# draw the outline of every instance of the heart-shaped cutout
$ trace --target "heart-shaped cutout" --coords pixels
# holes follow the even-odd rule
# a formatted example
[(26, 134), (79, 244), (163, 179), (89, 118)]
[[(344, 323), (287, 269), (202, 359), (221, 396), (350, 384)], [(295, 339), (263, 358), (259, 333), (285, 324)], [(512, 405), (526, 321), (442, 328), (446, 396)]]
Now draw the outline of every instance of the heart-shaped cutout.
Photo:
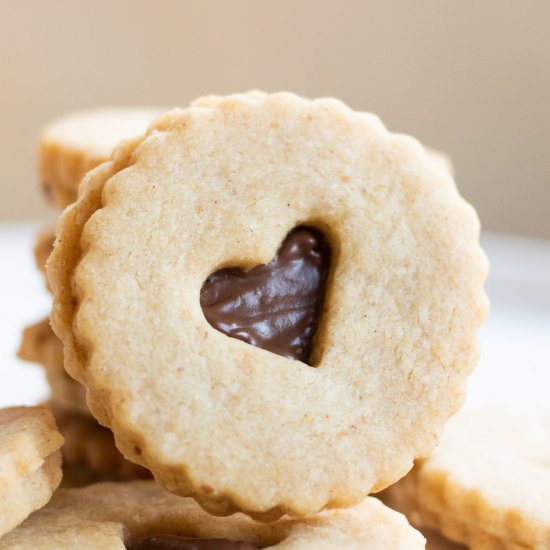
[(206, 319), (216, 329), (229, 336), (288, 358), (308, 363), (311, 354), (313, 337), (319, 323), (330, 265), (331, 250), (322, 233), (316, 229), (300, 225), (289, 233), (271, 262), (257, 266), (247, 272), (235, 267), (222, 269), (210, 275), (203, 284), (199, 300)]

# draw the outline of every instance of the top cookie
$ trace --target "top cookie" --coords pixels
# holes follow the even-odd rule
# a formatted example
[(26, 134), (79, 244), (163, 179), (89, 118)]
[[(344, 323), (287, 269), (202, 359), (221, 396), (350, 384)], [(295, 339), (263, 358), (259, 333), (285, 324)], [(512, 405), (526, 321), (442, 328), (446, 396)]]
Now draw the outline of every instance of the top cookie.
[(20, 523), (35, 510), (47, 503), (60, 482), (62, 477), (60, 448), (64, 439), (58, 431), (52, 414), (44, 408), (36, 407), (14, 407), (0, 410), (0, 537)]
[(450, 174), (411, 137), (390, 134), (374, 115), (354, 112), (333, 98), (310, 101), (291, 94), (258, 94), (203, 99), (187, 109), (173, 111), (156, 120), (145, 137), (119, 147), (112, 160), (86, 176), (79, 201), (64, 213), (58, 225), (58, 239), (48, 267), (55, 298), (51, 325), (65, 344), (66, 368), (87, 387), (90, 408), (99, 421), (112, 429), (122, 454), (152, 470), (157, 480), (171, 491), (192, 495), (214, 514), (240, 509), (264, 519), (286, 513), (303, 516), (327, 507), (346, 507), (403, 476), (416, 456), (428, 454), (445, 422), (463, 401), (466, 378), (477, 360), (476, 333), (486, 314), (487, 301), (482, 288), (488, 266), (478, 244), (479, 226), (474, 210), (460, 198)]
[(152, 107), (134, 108), (122, 108), (101, 108), (69, 114), (50, 123), (40, 134), (38, 145), (38, 165), (41, 184), (45, 194), (51, 202), (62, 208), (75, 201), (78, 195), (78, 188), (84, 174), (101, 163), (109, 159), (113, 149), (121, 140), (138, 136), (144, 133), (153, 119), (162, 113), (162, 109)]

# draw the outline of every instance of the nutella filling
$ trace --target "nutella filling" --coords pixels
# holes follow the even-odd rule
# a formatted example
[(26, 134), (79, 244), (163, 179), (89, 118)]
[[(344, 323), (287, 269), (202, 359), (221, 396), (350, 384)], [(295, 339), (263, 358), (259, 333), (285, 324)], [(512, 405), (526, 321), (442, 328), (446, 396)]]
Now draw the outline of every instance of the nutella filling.
[(274, 258), (268, 264), (257, 266), (247, 272), (235, 267), (221, 269), (209, 276), (201, 288), (200, 301), (205, 317), (212, 326), (224, 334), (285, 357), (308, 363), (312, 347), (312, 340), (319, 321), (330, 264), (330, 248), (321, 231), (300, 225), (289, 233)]
[(131, 550), (258, 550), (258, 547), (250, 543), (242, 541), (233, 541), (225, 539), (197, 539), (172, 535), (153, 535), (143, 539), (135, 545), (131, 547)]

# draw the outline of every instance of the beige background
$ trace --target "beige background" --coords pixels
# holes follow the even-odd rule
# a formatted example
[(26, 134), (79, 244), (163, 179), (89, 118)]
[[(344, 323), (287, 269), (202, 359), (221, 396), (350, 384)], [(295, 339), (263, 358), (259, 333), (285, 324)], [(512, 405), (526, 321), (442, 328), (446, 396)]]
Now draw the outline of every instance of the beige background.
[(460, 190), (478, 208), (485, 229), (550, 237), (550, 2), (546, 0), (440, 0), (362, 1), (264, 0), (138, 1), (0, 0), (1, 139), (0, 221), (35, 217), (47, 213), (37, 189), (33, 154), (35, 134), (42, 124), (65, 111), (104, 104), (153, 104), (182, 105), (203, 93), (225, 93), (257, 87), (270, 91), (289, 89), (308, 96), (336, 95), (355, 108), (377, 112), (392, 130), (411, 133), (426, 143), (449, 152), (454, 159)]

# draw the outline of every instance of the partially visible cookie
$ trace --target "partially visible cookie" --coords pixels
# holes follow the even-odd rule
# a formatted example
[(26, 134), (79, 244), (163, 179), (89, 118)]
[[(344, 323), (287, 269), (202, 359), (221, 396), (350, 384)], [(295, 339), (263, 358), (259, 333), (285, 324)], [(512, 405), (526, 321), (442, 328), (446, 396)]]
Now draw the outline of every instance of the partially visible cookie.
[(55, 420), (50, 412), (40, 407), (14, 407), (0, 410), (0, 537), (18, 525), (34, 511), (43, 506), (50, 500), (52, 494), (58, 486), (62, 478), (60, 448), (63, 443), (63, 438), (56, 428)]
[(87, 415), (83, 415), (73, 411), (67, 411), (52, 405), (52, 409), (60, 431), (65, 439), (65, 443), (62, 449), (64, 467), (74, 472), (79, 470), (87, 475), (87, 481), (126, 480), (142, 479), (152, 477), (150, 472), (146, 469), (125, 459), (115, 446), (113, 434), (110, 430), (98, 424), (96, 420)]
[(474, 549), (550, 549), (550, 410), (493, 407), (480, 409), (474, 408), (463, 410), (449, 422), (438, 448), (426, 459), (418, 462), (410, 474), (382, 494), (383, 500), (389, 505), (407, 514), (413, 524), (437, 529), (450, 539), (464, 543)]
[(50, 401), (47, 406), (53, 411), (60, 430), (66, 441), (62, 449), (64, 469), (80, 469), (86, 473), (87, 480), (133, 479), (150, 477), (148, 470), (126, 460), (115, 447), (113, 435), (108, 429), (100, 425), (91, 415), (86, 403), (85, 388), (67, 374), (63, 367), (63, 349), (61, 343), (52, 330), (47, 318), (25, 329), (18, 356), (25, 360), (38, 363), (44, 367), (51, 391)]
[(167, 492), (151, 481), (122, 483), (101, 483), (81, 489), (62, 489), (57, 492), (48, 506), (35, 514), (19, 527), (0, 540), (0, 550), (57, 550), (62, 548), (66, 550), (125, 550), (255, 550), (259, 548), (275, 548), (279, 550), (368, 550), (373, 549), (412, 550), (424, 548), (424, 538), (411, 527), (403, 516), (387, 508), (375, 498), (369, 498), (352, 508), (340, 511), (323, 512), (315, 516), (301, 519), (284, 519), (271, 523), (256, 523), (240, 513), (224, 518), (210, 516), (201, 509), (193, 499), (179, 497)]
[(120, 107), (116, 108), (102, 108), (72, 113), (51, 122), (40, 134), (38, 146), (38, 165), (42, 188), (49, 200), (60, 207), (64, 207), (76, 200), (80, 181), (86, 172), (108, 159), (112, 150), (121, 140), (138, 136), (143, 133), (154, 118), (162, 113), (164, 109), (152, 107), (135, 108)]
[(87, 416), (91, 416), (86, 404), (85, 389), (81, 384), (69, 376), (63, 366), (63, 346), (52, 330), (48, 318), (28, 327), (24, 331), (18, 354), (20, 358), (26, 361), (38, 363), (44, 367), (52, 393), (50, 400), (55, 406)]

